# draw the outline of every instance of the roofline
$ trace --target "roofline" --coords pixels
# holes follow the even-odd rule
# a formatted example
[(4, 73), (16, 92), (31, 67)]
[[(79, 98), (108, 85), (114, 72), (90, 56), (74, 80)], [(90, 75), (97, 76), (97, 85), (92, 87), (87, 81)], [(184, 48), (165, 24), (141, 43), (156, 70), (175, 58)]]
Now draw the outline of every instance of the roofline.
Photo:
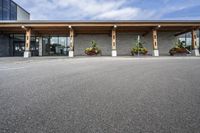
[(0, 21), (0, 28), (11, 27), (18, 27), (18, 28), (23, 26), (28, 27), (33, 27), (31, 28), (38, 27), (70, 27), (68, 26), (77, 27), (112, 27), (116, 25), (118, 27), (159, 27), (186, 27), (194, 29), (200, 29), (200, 20), (68, 20), (64, 21), (60, 20), (24, 20), (22, 21)]
[(115, 24), (120, 23), (118, 24), (125, 23), (152, 23), (154, 24), (159, 23), (163, 24), (161, 23), (184, 23), (182, 24), (187, 23), (185, 24), (192, 23), (196, 23), (200, 24), (200, 20), (20, 20), (16, 21), (0, 21), (0, 24), (46, 24), (50, 23), (50, 24), (54, 23), (58, 24), (69, 23), (97, 23), (102, 24), (107, 23), (111, 24), (112, 23), (117, 23)]
[(17, 3), (15, 1), (11, 0), (11, 1), (17, 5), (17, 6), (30, 15), (30, 13)]

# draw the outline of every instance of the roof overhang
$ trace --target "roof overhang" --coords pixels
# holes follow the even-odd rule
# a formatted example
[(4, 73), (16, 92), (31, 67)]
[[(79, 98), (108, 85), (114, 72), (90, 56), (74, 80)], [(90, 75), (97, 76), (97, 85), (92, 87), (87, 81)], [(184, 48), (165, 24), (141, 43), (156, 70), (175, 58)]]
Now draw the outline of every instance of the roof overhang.
[(157, 28), (158, 31), (163, 32), (177, 32), (177, 34), (185, 31), (189, 31), (193, 29), (199, 29), (200, 25), (200, 21), (196, 20), (177, 21), (177, 20), (171, 21), (173, 20), (167, 20), (141, 21), (137, 20), (133, 21), (122, 21), (124, 20), (118, 21), (42, 21), (32, 20), (30, 21), (4, 21), (0, 22), (0, 31), (3, 32), (21, 33), (25, 32), (23, 28), (21, 27), (24, 27), (31, 28), (33, 32), (40, 34), (67, 34), (69, 31), (69, 26), (70, 26), (74, 29), (76, 34), (83, 33), (110, 33), (113, 28), (113, 26), (117, 25), (117, 31), (120, 32), (137, 32), (146, 33), (156, 28)]

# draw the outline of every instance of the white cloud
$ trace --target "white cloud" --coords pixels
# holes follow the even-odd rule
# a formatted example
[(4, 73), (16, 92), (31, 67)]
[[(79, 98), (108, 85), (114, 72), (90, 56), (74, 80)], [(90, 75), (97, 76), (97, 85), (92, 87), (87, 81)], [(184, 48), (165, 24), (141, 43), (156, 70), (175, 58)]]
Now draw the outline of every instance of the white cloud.
[(149, 12), (145, 11), (146, 10), (142, 10), (139, 8), (124, 8), (120, 9), (114, 10), (106, 12), (105, 12), (94, 17), (94, 19), (105, 19), (109, 20), (107, 19), (118, 20), (123, 20), (138, 19), (149, 19), (154, 13), (153, 11)]
[(40, 19), (45, 20), (43, 19), (54, 20), (90, 20), (94, 19), (97, 20), (101, 19), (112, 20), (123, 20), (146, 19), (161, 19), (163, 15), (195, 5), (195, 0), (191, 0), (179, 2), (177, 2), (170, 0), (159, 0), (164, 2), (163, 3), (160, 7), (154, 8), (156, 7), (141, 8), (140, 5), (135, 6), (133, 3), (136, 2), (141, 2), (142, 0), (141, 1), (137, 0), (31, 0), (14, 0), (31, 13), (31, 19)]
[(126, 4), (131, 1), (125, 0), (78, 0), (80, 1), (72, 0), (35, 0), (31, 2), (28, 0), (18, 0), (19, 2), (18, 3), (23, 5), (29, 8), (25, 8), (31, 13), (31, 18), (34, 19), (72, 19), (70, 20), (79, 19), (127, 19), (131, 19), (138, 18), (138, 14), (143, 12), (141, 9), (129, 6), (129, 7), (123, 5)]

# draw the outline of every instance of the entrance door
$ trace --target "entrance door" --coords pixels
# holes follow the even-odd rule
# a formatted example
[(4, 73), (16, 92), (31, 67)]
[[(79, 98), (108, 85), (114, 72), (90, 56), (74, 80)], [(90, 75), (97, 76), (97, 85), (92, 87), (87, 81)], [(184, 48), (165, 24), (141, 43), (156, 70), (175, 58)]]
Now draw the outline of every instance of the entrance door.
[(23, 41), (14, 41), (13, 44), (13, 55), (16, 56), (23, 56), (25, 49), (25, 45)]

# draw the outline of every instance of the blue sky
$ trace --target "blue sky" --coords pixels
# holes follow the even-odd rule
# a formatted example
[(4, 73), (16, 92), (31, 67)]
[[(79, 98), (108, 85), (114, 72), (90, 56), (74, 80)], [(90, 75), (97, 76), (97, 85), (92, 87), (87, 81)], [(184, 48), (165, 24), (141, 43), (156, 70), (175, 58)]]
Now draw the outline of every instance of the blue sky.
[(31, 13), (31, 19), (36, 20), (167, 20), (165, 19), (172, 20), (200, 20), (200, 0), (13, 0), (17, 3), (27, 10), (27, 11)]

